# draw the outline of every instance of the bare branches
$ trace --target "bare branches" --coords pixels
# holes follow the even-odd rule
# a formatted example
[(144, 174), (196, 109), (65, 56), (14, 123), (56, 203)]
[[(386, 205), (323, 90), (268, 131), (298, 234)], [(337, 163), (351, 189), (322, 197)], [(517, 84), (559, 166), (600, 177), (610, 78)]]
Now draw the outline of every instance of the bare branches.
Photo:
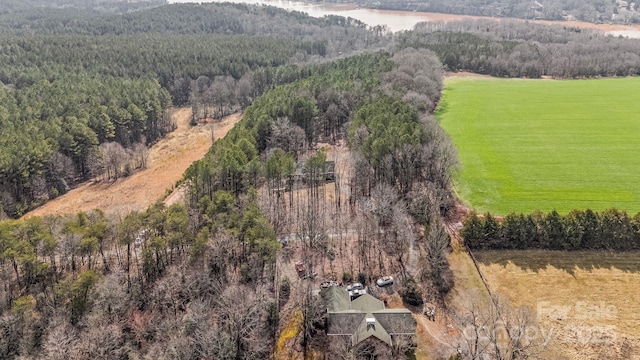
[(43, 358), (54, 360), (67, 360), (72, 358), (73, 348), (78, 341), (78, 337), (75, 329), (64, 321), (62, 321), (56, 326), (51, 328), (43, 344)]
[(148, 159), (148, 148), (142, 143), (136, 143), (130, 149), (126, 149), (116, 142), (108, 142), (99, 145), (99, 159), (94, 159), (100, 163), (92, 165), (95, 176), (105, 176), (107, 180), (116, 180), (121, 177), (130, 175), (136, 169), (142, 169), (146, 168)]
[(450, 237), (446, 232), (442, 224), (438, 221), (433, 223), (430, 228), (426, 241), (426, 258), (428, 266), (425, 271), (442, 298), (454, 287), (454, 279), (453, 274), (450, 268), (447, 256), (450, 250)]
[(495, 297), (490, 301), (483, 301), (483, 297), (476, 293), (468, 292), (467, 297), (468, 301), (464, 309), (458, 315), (457, 322), (460, 329), (460, 335), (457, 340), (458, 348), (462, 354), (472, 359), (481, 359), (485, 357), (508, 360), (535, 358), (545, 349), (549, 339), (545, 338), (545, 334), (537, 324), (533, 310), (527, 306), (513, 307), (503, 298)]

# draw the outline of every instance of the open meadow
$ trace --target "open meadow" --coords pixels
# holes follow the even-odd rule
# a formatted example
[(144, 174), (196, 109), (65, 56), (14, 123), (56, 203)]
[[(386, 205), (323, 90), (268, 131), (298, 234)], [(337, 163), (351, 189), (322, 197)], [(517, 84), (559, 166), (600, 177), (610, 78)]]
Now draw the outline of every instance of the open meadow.
[(528, 305), (536, 312), (540, 334), (550, 338), (549, 345), (554, 353), (553, 358), (582, 359), (640, 359), (640, 304), (637, 299), (640, 282), (640, 265), (638, 252), (621, 253), (599, 252), (572, 252), (528, 250), (524, 251), (488, 251), (474, 252), (480, 268), (492, 293), (497, 293), (506, 298), (515, 306)]
[(512, 212), (529, 212), (539, 209), (545, 211), (556, 210), (564, 214), (575, 208), (600, 210), (615, 207), (633, 214), (640, 210), (640, 155), (640, 103), (632, 97), (640, 91), (640, 78), (627, 78), (584, 80), (537, 80), (453, 77), (447, 80), (437, 115), (441, 124), (452, 138), (458, 150), (461, 166), (456, 181), (456, 190), (465, 203), (479, 212), (489, 211), (500, 216)]

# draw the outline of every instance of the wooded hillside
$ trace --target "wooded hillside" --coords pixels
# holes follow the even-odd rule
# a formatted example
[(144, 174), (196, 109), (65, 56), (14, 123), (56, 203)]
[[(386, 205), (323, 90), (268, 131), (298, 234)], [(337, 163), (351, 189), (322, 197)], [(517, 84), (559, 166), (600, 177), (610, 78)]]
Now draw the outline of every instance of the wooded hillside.
[[(419, 235), (411, 224), (410, 215), (434, 229), (424, 241), (431, 264), (423, 270), (412, 267), (410, 298), (421, 302), (422, 286), (435, 286), (444, 295), (454, 286), (446, 258), (448, 238), (439, 221), (440, 214), (447, 211), (448, 178), (431, 181), (432, 163), (427, 158), (438, 151), (449, 152), (446, 139), (429, 116), (434, 106), (415, 106), (411, 101), (423, 98), (433, 105), (440, 96), (442, 67), (432, 53), (408, 49), (396, 54), (380, 53), (358, 56), (312, 67), (312, 76), (273, 88), (254, 101), (239, 124), (225, 138), (214, 143), (208, 156), (194, 164), (184, 176), (191, 190), (186, 205), (157, 205), (144, 212), (110, 219), (99, 211), (63, 217), (0, 221), (0, 277), (5, 285), (0, 291), (0, 328), (6, 336), (0, 337), (0, 355), (4, 358), (98, 358), (115, 359), (132, 356), (157, 359), (189, 359), (206, 358), (239, 359), (268, 358), (276, 350), (276, 334), (285, 324), (279, 309), (289, 301), (302, 315), (300, 346), (307, 351), (323, 349), (322, 301), (293, 289), (290, 279), (275, 270), (281, 244), (275, 238), (285, 230), (278, 221), (278, 213), (265, 210), (257, 190), (277, 178), (291, 176), (294, 158), (307, 157), (303, 172), (309, 175), (309, 202), (297, 202), (294, 206), (318, 219), (324, 212), (319, 205), (322, 182), (314, 180), (325, 165), (326, 153), (314, 150), (317, 141), (335, 142), (347, 138), (346, 123), (357, 113), (355, 128), (361, 141), (386, 144), (374, 153), (354, 142), (352, 148), (360, 159), (359, 171), (349, 181), (354, 185), (352, 205), (377, 204), (369, 225), (388, 229), (388, 235), (374, 237), (378, 248), (385, 248), (374, 260), (360, 259), (364, 279), (386, 263), (403, 266), (403, 255)], [(327, 233), (339, 230), (313, 227), (304, 230), (302, 246), (316, 253), (327, 253)], [(399, 125), (396, 133), (377, 132), (393, 114), (413, 120), (409, 129)], [(400, 342), (394, 349), (380, 348), (389, 358), (402, 358), (413, 348), (412, 342)], [(419, 173), (411, 175), (412, 184), (402, 180), (406, 175), (398, 171), (407, 161), (422, 161)], [(402, 147), (414, 148), (413, 157), (403, 160)], [(410, 212), (406, 192), (425, 201), (411, 203)], [(337, 356), (344, 353), (342, 347), (322, 350)], [(402, 166), (388, 169), (382, 163), (398, 163)], [(455, 161), (441, 164), (447, 173)], [(365, 248), (370, 238), (363, 238), (358, 245)], [(353, 350), (365, 355), (370, 348)], [(360, 178), (366, 173), (378, 175)]]
[[(452, 243), (444, 219), (455, 211), (451, 177), (457, 165), (456, 150), (433, 116), (440, 101), (444, 71), (467, 69), (502, 76), (612, 76), (623, 70), (635, 74), (634, 42), (568, 28), (542, 28), (524, 24), (473, 22), (429, 26), (392, 38), (380, 28), (370, 29), (357, 21), (336, 17), (318, 19), (269, 7), (222, 4), (163, 6), (122, 16), (86, 9), (39, 9), (0, 15), (0, 279), (0, 359), (261, 359), (322, 354), (328, 358), (401, 359), (411, 356), (416, 344), (411, 333), (389, 347), (372, 341), (354, 346), (350, 338), (331, 341), (326, 335), (323, 299), (313, 295), (321, 279), (366, 283), (381, 299), (387, 289), (418, 313), (426, 301), (445, 309), (455, 278), (448, 261)], [(186, 194), (184, 204), (156, 204), (143, 212), (110, 217), (99, 210), (65, 216), (13, 220), (31, 207), (66, 191), (77, 182), (96, 177), (108, 182), (144, 166), (146, 148), (173, 128), (165, 110), (173, 104), (192, 105), (193, 124), (243, 110), (243, 118), (225, 138), (214, 142), (208, 154), (188, 168), (181, 183)], [(637, 247), (638, 221), (614, 210), (600, 214), (575, 212), (563, 218), (556, 213), (512, 216), (501, 225), (492, 218), (470, 217), (462, 233), (472, 248), (541, 246), (564, 249), (573, 246), (622, 249), (588, 236), (590, 229), (630, 247)], [(377, 277), (394, 274), (395, 288), (374, 288)], [(481, 328), (474, 311), (462, 320), (464, 328), (472, 320)], [(446, 345), (446, 357), (456, 354), (460, 345)], [(556, 61), (569, 59), (574, 49), (582, 49), (571, 63)], [(535, 350), (505, 348), (529, 356)], [(307, 272), (303, 273), (292, 265), (300, 259)], [(503, 351), (498, 345), (477, 352)], [(587, 48), (603, 51), (587, 57)], [(489, 306), (492, 315), (503, 311)]]
[(6, 144), (0, 153), (0, 216), (18, 217), (36, 205), (67, 191), (77, 183), (92, 178), (117, 179), (145, 166), (145, 148), (173, 129), (165, 112), (166, 107), (191, 103), (194, 107), (194, 123), (200, 118), (214, 117), (218, 118), (246, 107), (260, 94), (275, 84), (289, 82), (309, 75), (308, 70), (296, 65), (280, 68), (284, 64), (315, 62), (338, 54), (384, 45), (387, 39), (368, 30), (363, 24), (339, 18), (317, 19), (268, 7), (252, 7), (227, 4), (165, 6), (123, 15), (106, 14), (89, 10), (40, 8), (14, 11), (0, 16), (0, 37), (3, 45), (0, 51), (0, 102), (2, 131), (0, 144)]
[(487, 20), (468, 20), (448, 23), (423, 23), (414, 31), (401, 34), (398, 40), (399, 46), (424, 47), (436, 52), (449, 71), (468, 71), (501, 77), (517, 77), (538, 78), (542, 76), (550, 76), (556, 78), (569, 78), (631, 76), (640, 73), (639, 62), (640, 40), (614, 37), (599, 31), (563, 26), (549, 26), (510, 20), (497, 21)]

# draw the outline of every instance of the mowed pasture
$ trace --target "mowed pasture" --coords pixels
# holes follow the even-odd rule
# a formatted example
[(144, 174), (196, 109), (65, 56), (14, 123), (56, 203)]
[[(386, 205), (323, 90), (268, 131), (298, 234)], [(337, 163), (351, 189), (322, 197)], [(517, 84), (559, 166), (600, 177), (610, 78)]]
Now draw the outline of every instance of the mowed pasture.
[(537, 315), (539, 333), (548, 336), (550, 349), (553, 354), (550, 358), (563, 359), (640, 359), (640, 303), (637, 299), (640, 287), (640, 252), (617, 253), (585, 251), (567, 252), (557, 251), (528, 250), (524, 251), (487, 251), (473, 252), (492, 293), (505, 297), (515, 306), (529, 305)]
[(461, 168), (456, 177), (456, 190), (465, 203), (479, 212), (490, 212), (497, 215), (538, 210), (566, 213), (574, 209), (587, 209), (600, 210), (615, 207), (633, 214), (640, 210), (640, 102), (635, 98), (640, 92), (640, 78), (628, 78), (581, 80), (538, 80), (453, 77), (447, 80), (437, 115), (441, 124), (451, 137), (458, 150)]

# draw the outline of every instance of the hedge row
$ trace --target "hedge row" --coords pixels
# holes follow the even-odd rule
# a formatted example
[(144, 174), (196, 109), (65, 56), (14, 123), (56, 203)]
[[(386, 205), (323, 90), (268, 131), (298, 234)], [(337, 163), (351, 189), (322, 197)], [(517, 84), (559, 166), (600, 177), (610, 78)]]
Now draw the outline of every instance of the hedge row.
[(557, 211), (552, 211), (546, 214), (538, 211), (531, 214), (510, 214), (501, 219), (494, 217), (490, 214), (480, 215), (473, 213), (469, 215), (465, 221), (461, 234), (469, 248), (476, 250), (499, 249), (538, 249), (561, 250), (629, 250), (640, 249), (640, 212), (631, 218), (626, 212), (612, 209), (600, 212), (575, 210), (566, 215), (560, 215)]

